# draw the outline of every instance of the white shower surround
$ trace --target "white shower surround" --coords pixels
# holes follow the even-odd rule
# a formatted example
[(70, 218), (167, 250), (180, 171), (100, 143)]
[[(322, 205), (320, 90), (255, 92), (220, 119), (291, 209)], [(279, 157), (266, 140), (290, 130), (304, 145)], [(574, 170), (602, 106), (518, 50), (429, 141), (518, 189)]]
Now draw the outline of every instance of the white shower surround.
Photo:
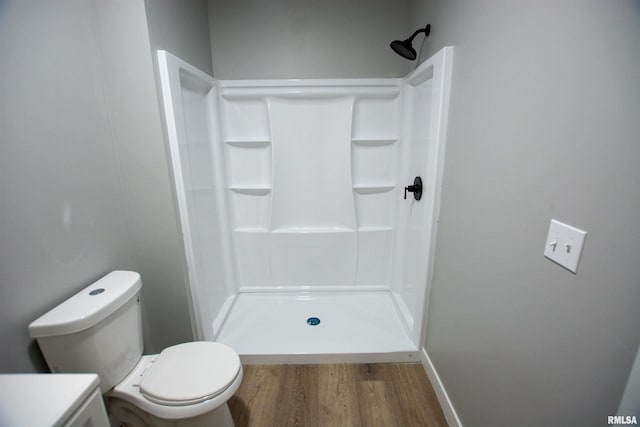
[[(239, 348), (241, 354), (282, 354), (401, 353), (420, 348), (431, 278), (439, 203), (453, 48), (445, 48), (402, 79), (242, 80), (216, 80), (166, 52), (158, 52), (171, 159), (188, 269), (194, 329), (199, 339), (224, 341)], [(290, 309), (283, 301), (301, 305), (317, 299), (329, 324), (332, 317), (388, 334), (388, 338), (350, 331), (352, 338), (336, 337), (337, 329), (325, 338), (315, 330), (318, 340), (304, 344), (310, 329), (283, 330)], [(365, 301), (378, 301), (384, 292), (400, 323), (387, 316), (388, 323), (400, 325), (389, 329), (383, 316), (361, 319), (368, 311), (356, 306)], [(403, 199), (403, 189), (417, 176), (423, 177), (423, 200)], [(273, 321), (273, 348), (264, 344), (269, 321)], [(283, 345), (282, 335), (301, 346)], [(348, 320), (348, 311), (359, 313), (357, 319)], [(359, 334), (364, 337), (360, 346), (353, 344)], [(333, 299), (342, 297), (353, 309)], [(343, 307), (332, 314), (328, 307)], [(246, 327), (267, 322), (262, 328)], [(278, 310), (269, 315), (269, 305)], [(251, 349), (250, 342), (263, 343)]]

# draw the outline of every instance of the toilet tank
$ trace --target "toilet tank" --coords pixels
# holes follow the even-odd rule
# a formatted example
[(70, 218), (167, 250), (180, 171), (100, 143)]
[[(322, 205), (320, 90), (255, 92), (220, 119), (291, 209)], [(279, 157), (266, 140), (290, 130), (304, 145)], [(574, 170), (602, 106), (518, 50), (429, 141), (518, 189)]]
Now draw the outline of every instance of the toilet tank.
[(36, 339), (51, 371), (55, 373), (97, 373), (100, 378), (101, 391), (105, 392), (120, 382), (127, 375), (140, 359), (143, 351), (140, 302), (139, 293), (142, 285), (139, 273), (128, 271), (113, 271), (57, 306), (30, 324), (29, 329), (30, 336)]

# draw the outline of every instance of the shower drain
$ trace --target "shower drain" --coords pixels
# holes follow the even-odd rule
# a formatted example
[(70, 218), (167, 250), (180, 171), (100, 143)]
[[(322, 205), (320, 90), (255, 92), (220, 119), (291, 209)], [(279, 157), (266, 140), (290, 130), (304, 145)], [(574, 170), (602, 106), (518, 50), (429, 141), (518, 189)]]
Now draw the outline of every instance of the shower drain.
[(320, 319), (316, 317), (309, 317), (306, 321), (308, 325), (312, 326), (316, 326), (320, 324)]

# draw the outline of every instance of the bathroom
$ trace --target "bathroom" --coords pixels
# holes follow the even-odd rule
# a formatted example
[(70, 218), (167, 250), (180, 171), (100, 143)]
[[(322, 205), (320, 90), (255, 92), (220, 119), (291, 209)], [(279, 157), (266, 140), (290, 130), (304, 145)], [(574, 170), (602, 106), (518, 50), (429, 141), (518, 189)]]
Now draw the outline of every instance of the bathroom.
[[(398, 2), (300, 3), (278, 2), (268, 8), (258, 2), (241, 10), (229, 2), (182, 1), (180, 7), (168, 1), (31, 3), (4, 2), (0, 7), (0, 36), (3, 56), (1, 133), (0, 308), (2, 319), (1, 372), (36, 372), (46, 369), (26, 328), (31, 321), (107, 271), (124, 268), (141, 272), (145, 285), (145, 346), (153, 351), (193, 338), (178, 221), (154, 80), (152, 49), (164, 49), (221, 79), (403, 77), (417, 65), (394, 54), (387, 45), (429, 22), (433, 29), (424, 43), (417, 37), (415, 45), (424, 61), (447, 45), (456, 47), (434, 274), (423, 344), (463, 425), (546, 425), (563, 418), (570, 425), (601, 425), (632, 395), (639, 338), (638, 233), (640, 171), (637, 167), (640, 99), (635, 74), (639, 64), (640, 12), (637, 2), (459, 2), (414, 0)], [(542, 254), (549, 222), (552, 217), (586, 230), (588, 235), (577, 275), (546, 260)]]

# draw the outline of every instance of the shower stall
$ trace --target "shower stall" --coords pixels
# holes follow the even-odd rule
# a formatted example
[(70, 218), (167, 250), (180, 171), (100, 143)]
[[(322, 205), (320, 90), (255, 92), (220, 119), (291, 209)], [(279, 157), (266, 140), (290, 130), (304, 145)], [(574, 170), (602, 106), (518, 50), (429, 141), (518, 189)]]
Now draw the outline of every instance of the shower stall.
[[(164, 51), (157, 52), (175, 188), (188, 271), (194, 328), (199, 339), (228, 343), (247, 361), (330, 360), (379, 361), (410, 361), (420, 347), (428, 302), (440, 193), (453, 49), (448, 46), (403, 78), (279, 80), (218, 80)], [(418, 176), (422, 181), (420, 201), (414, 181)]]

